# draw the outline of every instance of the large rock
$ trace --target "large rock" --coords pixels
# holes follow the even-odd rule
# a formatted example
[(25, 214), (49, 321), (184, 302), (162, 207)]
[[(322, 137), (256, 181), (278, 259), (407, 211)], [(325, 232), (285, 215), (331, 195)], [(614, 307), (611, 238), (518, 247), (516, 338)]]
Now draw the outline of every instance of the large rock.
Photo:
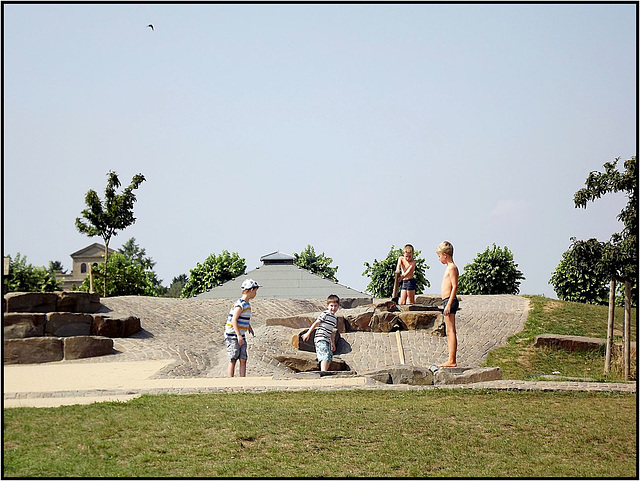
[(13, 292), (5, 295), (4, 297), (6, 301), (6, 312), (26, 312), (31, 313), (35, 312), (40, 313), (44, 313), (56, 311), (58, 295), (55, 293), (31, 292)]
[[(269, 318), (265, 321), (267, 326), (282, 326), (296, 329), (305, 328), (309, 328), (316, 320), (321, 313), (322, 312), (315, 312), (313, 313), (307, 313), (283, 317)], [(337, 321), (338, 332), (345, 332), (346, 329), (344, 316), (340, 312), (336, 315)]]
[(421, 367), (405, 365), (394, 365), (361, 374), (364, 376), (386, 384), (433, 385), (433, 374), (430, 370)]
[(398, 330), (407, 330), (407, 329), (397, 312), (375, 311), (372, 316), (370, 324), (371, 331), (376, 332), (390, 332)]
[(71, 360), (92, 357), (107, 355), (113, 353), (114, 342), (111, 338), (96, 336), (75, 336), (64, 338), (64, 356), (65, 360)]
[(501, 371), (499, 367), (488, 367), (468, 368), (457, 367), (453, 368), (440, 368), (435, 372), (434, 379), (434, 384), (464, 384), (500, 380), (501, 378)]
[[(292, 340), (292, 346), (296, 349), (309, 352), (315, 352), (315, 337), (316, 331), (314, 331), (307, 341), (303, 340), (303, 336), (308, 330), (303, 330), (298, 333), (293, 335)], [(336, 351), (340, 351), (339, 350), (341, 338), (339, 330), (336, 334)]]
[(117, 337), (128, 337), (140, 331), (141, 327), (140, 319), (133, 316), (120, 317), (102, 316), (94, 316), (90, 331), (91, 335), (108, 337), (112, 338)]
[(546, 347), (559, 349), (563, 349), (569, 351), (584, 351), (597, 350), (606, 345), (606, 339), (588, 337), (552, 334), (542, 334), (535, 337), (534, 347)]
[(432, 329), (439, 326), (440, 323), (444, 323), (443, 317), (439, 312), (431, 311), (405, 311), (397, 314), (408, 330), (425, 329)]
[(62, 339), (54, 337), (31, 337), (23, 339), (5, 339), (3, 342), (3, 362), (6, 364), (27, 364), (59, 361), (64, 358), (64, 348)]
[(93, 321), (93, 316), (88, 314), (72, 313), (64, 313), (52, 312), (47, 314), (47, 319), (45, 329), (45, 334), (59, 337), (80, 336), (87, 336), (91, 334), (91, 328)]
[(89, 313), (93, 313), (98, 312), (101, 307), (100, 298), (99, 294), (95, 293), (79, 292), (73, 292), (65, 291), (58, 293), (57, 307), (55, 310), (58, 312)]
[[(320, 367), (316, 357), (314, 354), (300, 352), (295, 355), (287, 355), (287, 354), (275, 356), (275, 359), (287, 367), (295, 372), (302, 372), (319, 371)], [(329, 369), (331, 371), (350, 371), (349, 366), (342, 360), (334, 357), (330, 364)]]
[(46, 314), (42, 313), (5, 313), (3, 317), (3, 334), (5, 339), (13, 339), (39, 336), (43, 336), (46, 320)]
[(423, 294), (421, 295), (417, 295), (415, 300), (416, 304), (420, 304), (428, 306), (437, 307), (442, 307), (442, 297), (435, 295)]

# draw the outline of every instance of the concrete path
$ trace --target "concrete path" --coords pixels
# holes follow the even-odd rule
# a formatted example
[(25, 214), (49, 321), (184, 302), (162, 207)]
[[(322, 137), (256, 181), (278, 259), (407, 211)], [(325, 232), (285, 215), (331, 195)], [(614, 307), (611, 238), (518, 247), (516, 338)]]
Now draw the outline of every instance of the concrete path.
[[(4, 406), (54, 406), (102, 401), (125, 401), (142, 394), (287, 390), (313, 389), (322, 390), (349, 389), (445, 389), (471, 387), (485, 389), (528, 390), (574, 390), (636, 392), (636, 383), (528, 382), (505, 380), (454, 386), (427, 386), (383, 385), (358, 376), (333, 376), (314, 379), (292, 377), (289, 370), (273, 359), (273, 355), (296, 351), (291, 346), (291, 338), (298, 330), (277, 326), (266, 326), (266, 318), (318, 311), (324, 309), (324, 301), (276, 300), (253, 300), (252, 305), (252, 324), (257, 335), (249, 338), (248, 378), (226, 378), (227, 358), (221, 333), (230, 307), (230, 301), (133, 297), (102, 299), (106, 311), (140, 317), (143, 330), (130, 338), (114, 339), (116, 354), (88, 359), (31, 365), (8, 365), (3, 367)], [(504, 344), (508, 338), (523, 328), (529, 310), (528, 299), (517, 296), (500, 295), (496, 296), (461, 296), (461, 309), (457, 317), (459, 367), (477, 367), (491, 350)], [(339, 354), (354, 371), (362, 372), (400, 363), (395, 333), (358, 333), (343, 334), (348, 350)], [(406, 365), (427, 366), (446, 361), (446, 339), (430, 335), (424, 331), (405, 331), (401, 333)]]

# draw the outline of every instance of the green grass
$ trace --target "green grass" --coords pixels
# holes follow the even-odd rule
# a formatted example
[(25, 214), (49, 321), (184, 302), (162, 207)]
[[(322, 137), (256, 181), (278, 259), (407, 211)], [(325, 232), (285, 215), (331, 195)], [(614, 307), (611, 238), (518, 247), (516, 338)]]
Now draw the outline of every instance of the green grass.
[[(558, 371), (562, 377), (592, 378), (597, 381), (624, 381), (620, 359), (613, 359), (612, 370), (608, 375), (604, 376), (604, 365), (605, 349), (589, 352), (569, 352), (559, 349), (539, 348), (533, 346), (535, 336), (543, 333), (594, 337), (606, 339), (608, 307), (558, 301), (538, 296), (527, 296), (531, 303), (531, 310), (523, 331), (510, 338), (507, 346), (491, 351), (484, 365), (501, 367), (503, 379), (538, 379), (543, 375), (550, 375)], [(614, 343), (622, 343), (623, 317), (623, 308), (617, 307), (615, 311), (614, 334)], [(631, 311), (631, 340), (636, 341), (637, 324), (636, 308)], [(635, 359), (632, 359), (632, 372), (635, 373)]]
[(636, 397), (630, 394), (586, 393), (506, 392), (472, 390), (432, 390), (424, 391), (377, 391), (291, 392), (145, 396), (126, 403), (110, 403), (52, 408), (13, 408), (4, 410), (4, 476), (17, 477), (420, 477), (636, 477)]

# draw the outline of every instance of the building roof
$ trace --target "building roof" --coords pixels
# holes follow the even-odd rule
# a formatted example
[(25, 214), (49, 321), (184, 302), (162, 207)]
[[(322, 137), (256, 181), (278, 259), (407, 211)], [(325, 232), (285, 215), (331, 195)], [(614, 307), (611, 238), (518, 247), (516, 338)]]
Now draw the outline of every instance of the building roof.
[(293, 264), (295, 259), (294, 256), (280, 252), (281, 251), (275, 251), (275, 252), (265, 255), (260, 258), (260, 261), (266, 264), (278, 263), (279, 264)]
[[(256, 281), (262, 286), (258, 292), (258, 298), (267, 299), (325, 299), (333, 293), (343, 299), (364, 299), (371, 300), (372, 296), (314, 274), (305, 269), (288, 262), (291, 257), (281, 253), (273, 253), (261, 258), (264, 262), (263, 266), (257, 268), (245, 274), (201, 294), (195, 297), (206, 299), (237, 299), (242, 294), (241, 285), (244, 280), (250, 278)], [(280, 262), (273, 258), (273, 254), (280, 254)]]
[[(94, 243), (69, 255), (73, 258), (84, 256), (88, 256), (94, 255), (99, 253), (102, 254), (104, 253), (105, 245), (98, 243)], [(110, 254), (115, 252), (113, 249), (109, 248), (109, 252)]]

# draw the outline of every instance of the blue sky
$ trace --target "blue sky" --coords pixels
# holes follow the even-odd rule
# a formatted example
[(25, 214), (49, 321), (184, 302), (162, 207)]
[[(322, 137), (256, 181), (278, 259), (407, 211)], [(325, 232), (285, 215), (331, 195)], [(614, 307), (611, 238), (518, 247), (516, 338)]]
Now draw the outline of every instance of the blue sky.
[(115, 249), (132, 236), (155, 262), (158, 275), (167, 286), (173, 277), (186, 273), (212, 253), (239, 252), (250, 270), (260, 265), (260, 256), (278, 250), (291, 254), (311, 245), (333, 259), (340, 283), (365, 290), (364, 263), (385, 257), (390, 247), (412, 243), (427, 261), (430, 292), (438, 292), (442, 271), (434, 249), (445, 238), (455, 244), (455, 260), (461, 269), (492, 244), (509, 247), (525, 277), (520, 293), (555, 296), (548, 281), (573, 237), (607, 239), (622, 228), (616, 217), (627, 201), (623, 195), (609, 195), (583, 209), (574, 209), (573, 196), (591, 172), (620, 156), (625, 161), (637, 152), (636, 4), (345, 5), (91, 4), (4, 4), (4, 47), (3, 244), (5, 256), (20, 253), (36, 266), (58, 259), (69, 270), (71, 253), (101, 239), (80, 235), (74, 226), (89, 188), (103, 195), (108, 170), (117, 172), (125, 186), (138, 171), (148, 179), (137, 192), (136, 223), (111, 239)]

